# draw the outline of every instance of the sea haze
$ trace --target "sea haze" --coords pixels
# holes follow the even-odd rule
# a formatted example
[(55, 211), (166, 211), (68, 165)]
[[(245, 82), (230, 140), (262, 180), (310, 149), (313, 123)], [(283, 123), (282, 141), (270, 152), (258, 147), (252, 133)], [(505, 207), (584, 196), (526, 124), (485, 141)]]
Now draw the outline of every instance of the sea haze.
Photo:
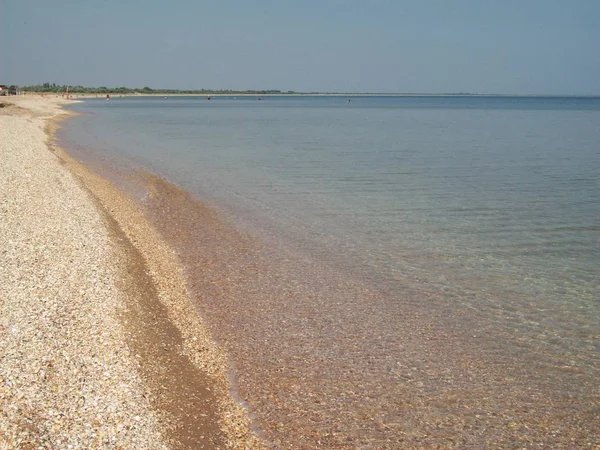
[[(385, 446), (523, 442), (523, 436), (544, 436), (543, 427), (570, 424), (573, 442), (585, 443), (599, 415), (597, 381), (600, 375), (599, 190), (600, 98), (422, 97), (231, 97), (136, 97), (88, 100), (72, 109), (83, 114), (69, 120), (58, 136), (65, 148), (96, 167), (111, 167), (115, 182), (134, 194), (181, 256), (197, 294), (198, 309), (231, 354), (239, 390), (268, 439), (281, 446), (314, 446), (319, 439), (332, 445)], [(192, 215), (193, 205), (180, 205), (166, 218), (165, 203), (153, 204), (142, 185), (132, 189), (133, 177), (118, 177), (113, 173), (137, 166), (159, 175), (190, 193), (197, 202), (216, 211), (225, 233)], [(172, 231), (179, 227), (188, 229), (185, 244)], [(510, 415), (519, 426), (509, 428)]]

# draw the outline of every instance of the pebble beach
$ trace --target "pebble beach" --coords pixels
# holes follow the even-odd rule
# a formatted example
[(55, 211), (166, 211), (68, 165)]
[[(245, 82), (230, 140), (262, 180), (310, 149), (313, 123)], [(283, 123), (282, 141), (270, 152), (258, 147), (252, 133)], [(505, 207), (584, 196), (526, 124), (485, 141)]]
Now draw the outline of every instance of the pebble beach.
[(226, 357), (212, 339), (191, 305), (176, 257), (144, 220), (142, 213), (115, 192), (107, 181), (94, 177), (52, 144), (51, 134), (59, 120), (67, 115), (60, 107), (69, 100), (28, 96), (0, 100), (0, 251), (0, 449), (75, 448), (120, 448), (145, 449), (190, 448), (262, 448), (260, 440), (252, 433), (245, 410), (231, 398)]
[[(320, 259), (287, 241), (279, 228), (260, 236), (238, 227), (209, 202), (156, 173), (122, 159), (106, 157), (97, 146), (63, 139), (77, 121), (92, 117), (97, 136), (136, 135), (143, 126), (127, 123), (130, 112), (119, 117), (117, 128), (81, 106), (60, 98), (29, 95), (0, 100), (0, 449), (111, 448), (117, 449), (278, 448), (599, 448), (596, 328), (575, 326), (585, 346), (568, 344), (572, 356), (554, 352), (558, 330), (535, 323), (534, 330), (552, 330), (556, 339), (517, 329), (520, 319), (501, 321), (502, 316), (455, 302), (467, 296), (452, 296), (419, 279), (417, 283), (385, 284), (383, 278), (368, 279), (369, 272), (354, 272), (338, 262), (337, 250)], [(151, 153), (152, 143), (138, 146), (144, 155)], [(177, 121), (169, 110), (170, 123), (185, 123), (185, 114)], [(211, 174), (192, 171), (201, 181)], [(61, 130), (63, 120), (75, 114), (80, 112)], [(512, 304), (512, 293), (498, 298)], [(532, 316), (541, 321), (545, 316), (538, 311)]]

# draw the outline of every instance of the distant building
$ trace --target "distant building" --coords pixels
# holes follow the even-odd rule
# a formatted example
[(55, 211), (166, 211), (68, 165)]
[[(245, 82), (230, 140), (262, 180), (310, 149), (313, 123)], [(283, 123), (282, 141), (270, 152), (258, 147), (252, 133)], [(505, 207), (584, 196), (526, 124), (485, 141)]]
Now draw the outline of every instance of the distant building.
[(15, 95), (19, 93), (18, 87), (13, 85), (9, 87), (5, 85), (0, 85), (0, 96)]

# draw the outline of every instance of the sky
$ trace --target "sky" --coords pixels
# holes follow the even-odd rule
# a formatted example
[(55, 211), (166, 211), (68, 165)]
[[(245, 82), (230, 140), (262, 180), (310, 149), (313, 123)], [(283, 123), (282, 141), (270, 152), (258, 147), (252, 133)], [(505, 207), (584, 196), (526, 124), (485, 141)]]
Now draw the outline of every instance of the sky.
[(48, 83), (91, 86), (190, 89), (273, 89), (307, 92), (469, 93), (496, 94), (600, 95), (600, 0), (255, 0), (251, 1), (155, 0), (0, 0), (0, 83), (21, 85)]

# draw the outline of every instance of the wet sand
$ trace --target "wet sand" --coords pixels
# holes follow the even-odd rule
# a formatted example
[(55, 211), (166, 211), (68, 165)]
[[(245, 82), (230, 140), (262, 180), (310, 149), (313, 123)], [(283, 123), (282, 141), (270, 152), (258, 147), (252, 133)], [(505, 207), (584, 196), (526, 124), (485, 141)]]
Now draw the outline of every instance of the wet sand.
[[(85, 149), (72, 150), (73, 154), (129, 195), (176, 253), (184, 268), (185, 280), (199, 314), (230, 359), (232, 385), (239, 400), (248, 405), (257, 429), (274, 448), (595, 448), (599, 445), (600, 399), (597, 365), (558, 359), (545, 349), (532, 347), (521, 333), (495, 330), (493, 321), (444, 297), (444, 293), (406, 286), (399, 292), (391, 292), (323, 260), (279, 244), (277, 237), (265, 242), (236, 228), (216, 209), (157, 176), (100, 159)], [(131, 230), (131, 236), (143, 236), (144, 230)]]

